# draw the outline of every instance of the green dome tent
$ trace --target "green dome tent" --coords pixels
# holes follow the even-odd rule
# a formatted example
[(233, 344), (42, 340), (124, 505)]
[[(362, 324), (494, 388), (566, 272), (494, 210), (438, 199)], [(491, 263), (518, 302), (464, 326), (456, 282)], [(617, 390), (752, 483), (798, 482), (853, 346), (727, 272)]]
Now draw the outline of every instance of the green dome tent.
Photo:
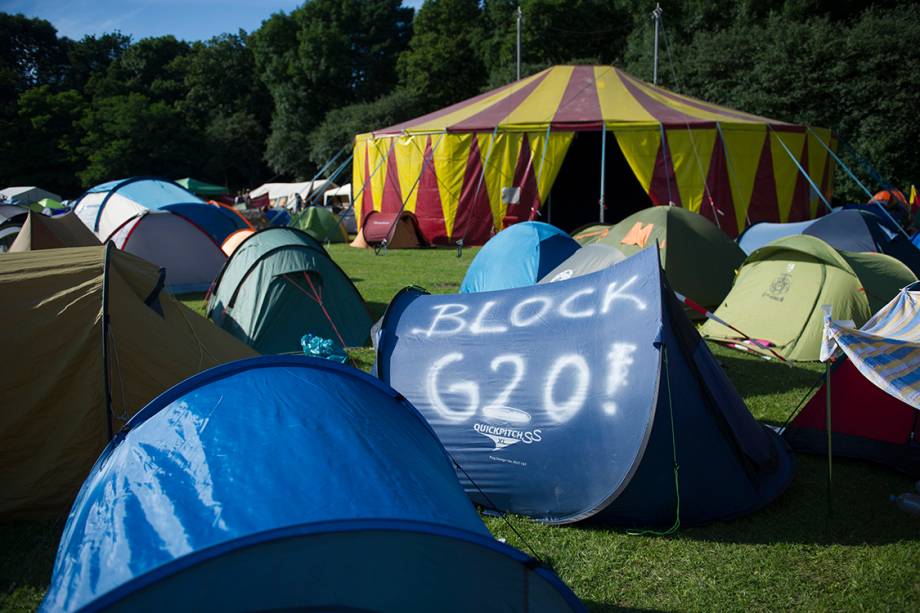
[(310, 206), (295, 216), (288, 225), (301, 230), (305, 232), (320, 242), (339, 243), (348, 241), (348, 235), (338, 216), (327, 209), (322, 207)]
[(216, 280), (207, 306), (207, 316), (218, 325), (262, 353), (300, 352), (300, 338), (307, 333), (334, 340), (345, 347), (363, 345), (368, 339), (372, 322), (366, 307), (358, 291), (342, 270), (334, 263), (320, 243), (304, 232), (291, 227), (271, 227), (253, 234), (237, 247)]
[[(743, 348), (767, 355), (775, 353), (787, 360), (800, 361), (818, 360), (823, 333), (823, 304), (832, 306), (832, 317), (837, 320), (852, 320), (857, 327), (863, 325), (872, 314), (898, 294), (898, 290), (917, 279), (904, 264), (891, 257), (877, 253), (859, 253), (838, 251), (820, 239), (806, 235), (795, 235), (782, 238), (754, 251), (744, 262), (729, 294), (715, 312), (716, 316), (759, 343), (744, 343)], [(701, 334), (711, 340), (737, 346), (742, 340), (736, 332), (710, 319), (701, 327)]]
[(606, 233), (601, 232), (593, 243), (611, 245), (628, 257), (657, 242), (659, 246), (661, 263), (671, 288), (701, 305), (710, 308), (720, 304), (731, 288), (736, 270), (746, 257), (737, 244), (706, 218), (683, 208), (665, 205), (647, 208), (637, 212), (611, 227)]

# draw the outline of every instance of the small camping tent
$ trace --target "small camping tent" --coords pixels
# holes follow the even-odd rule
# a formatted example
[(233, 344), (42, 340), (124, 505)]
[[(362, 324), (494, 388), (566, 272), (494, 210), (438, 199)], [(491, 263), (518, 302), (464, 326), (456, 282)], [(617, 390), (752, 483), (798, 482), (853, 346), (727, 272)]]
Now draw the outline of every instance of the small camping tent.
[[(833, 319), (854, 321), (858, 325), (865, 323), (873, 311), (882, 307), (904, 286), (916, 280), (916, 276), (903, 264), (892, 257), (877, 253), (840, 252), (820, 239), (807, 235), (793, 235), (778, 240), (753, 252), (744, 262), (728, 295), (716, 311), (715, 315), (755, 341), (739, 346), (768, 355), (775, 353), (787, 360), (818, 360), (823, 330), (822, 305), (831, 305)], [(737, 346), (745, 341), (738, 332), (710, 319), (701, 328), (702, 335), (711, 340)]]
[(0, 201), (6, 201), (7, 204), (17, 204), (21, 206), (27, 206), (38, 202), (43, 199), (49, 199), (60, 202), (63, 198), (59, 195), (35, 186), (22, 186), (18, 187), (11, 187), (0, 190)]
[(163, 276), (156, 266), (108, 245), (7, 254), (0, 259), (0, 318), (4, 323), (4, 344), (7, 355), (0, 387), (4, 406), (0, 419), (0, 516), (56, 515), (64, 511), (102, 449), (131, 415), (168, 387), (197, 372), (223, 362), (253, 355), (252, 351), (162, 291)]
[(0, 253), (5, 253), (11, 246), (17, 237), (21, 229), (27, 218), (28, 210), (16, 205), (0, 204)]
[[(823, 359), (841, 353), (844, 360), (835, 362), (830, 378), (832, 447), (833, 454), (876, 461), (903, 471), (915, 478), (920, 477), (920, 323), (920, 284), (914, 284), (900, 291), (896, 298), (875, 314), (865, 325), (858, 329), (848, 323), (825, 319)], [(798, 450), (820, 453), (827, 453), (826, 406), (828, 391), (825, 384), (784, 431), (784, 436)]]
[(419, 227), (418, 221), (414, 215), (407, 211), (394, 213), (388, 213), (372, 212), (366, 216), (363, 225), (351, 246), (356, 247), (378, 247), (385, 246), (391, 249), (418, 248), (428, 245)]
[[(470, 498), (485, 507), (527, 515), (546, 522), (563, 523), (589, 518), (625, 525), (671, 525), (678, 513), (681, 524), (696, 524), (753, 512), (778, 496), (791, 481), (792, 457), (779, 436), (756, 422), (667, 287), (661, 272), (656, 251), (653, 247), (600, 272), (550, 284), (474, 294), (430, 295), (409, 288), (396, 296), (384, 316), (377, 351), (377, 374), (421, 411), (462, 470), (460, 476)], [(675, 479), (675, 464), (680, 466), (679, 483)]]
[(739, 246), (745, 254), (749, 255), (758, 249), (767, 245), (781, 238), (802, 234), (804, 230), (812, 224), (814, 220), (805, 220), (805, 221), (785, 223), (761, 222), (751, 225), (736, 239)]
[(187, 177), (174, 181), (179, 185), (196, 195), (203, 198), (214, 198), (228, 193), (229, 190), (225, 186), (213, 184)]
[(615, 248), (605, 244), (588, 244), (583, 246), (542, 278), (538, 283), (550, 283), (588, 274), (602, 270), (627, 258), (624, 254)]
[(582, 604), (552, 571), (522, 553), (493, 539), (459, 486), (444, 450), (417, 411), (403, 397), (362, 372), (323, 360), (289, 356), (256, 358), (218, 367), (181, 383), (143, 409), (107, 448), (86, 481), (65, 528), (43, 611), (100, 610), (130, 611), (171, 609), (225, 611), (501, 611), (542, 612), (584, 611)]
[(194, 292), (207, 290), (226, 259), (220, 247), (224, 239), (235, 230), (245, 227), (245, 223), (239, 216), (224, 208), (209, 205), (173, 182), (155, 177), (136, 177), (94, 186), (75, 203), (74, 212), (103, 241), (111, 240), (120, 248), (165, 268), (167, 272), (167, 288), (173, 292)]
[(579, 249), (578, 243), (558, 228), (542, 222), (524, 222), (511, 226), (492, 237), (478, 252), (469, 266), (460, 288), (461, 293), (481, 292), (527, 286), (535, 284)]
[(577, 229), (571, 232), (571, 235), (579, 244), (584, 245), (590, 244), (607, 236), (613, 224), (588, 224)]
[(219, 326), (263, 353), (281, 353), (301, 350), (300, 339), (307, 332), (336, 341), (344, 347), (359, 346), (366, 344), (372, 322), (360, 294), (347, 276), (333, 261), (319, 242), (300, 230), (284, 227), (271, 227), (255, 233), (238, 246), (216, 280), (207, 308), (207, 315)]
[(304, 231), (320, 242), (339, 243), (348, 241), (348, 234), (335, 213), (324, 207), (310, 206), (295, 216), (288, 225)]
[[(847, 358), (832, 365), (830, 390), (831, 394), (832, 449), (834, 456), (863, 459), (879, 463), (906, 473), (914, 479), (920, 479), (920, 411), (885, 393), (862, 375)], [(812, 398), (783, 431), (784, 438), (796, 451), (827, 455), (826, 405), (827, 389), (826, 384), (821, 386)]]
[(706, 218), (680, 207), (668, 206), (655, 206), (639, 211), (613, 226), (604, 236), (597, 238), (594, 244), (606, 244), (621, 250), (627, 257), (649, 246), (659, 245), (662, 265), (669, 283), (674, 290), (690, 298), (700, 305), (710, 308), (718, 305), (731, 289), (736, 270), (744, 260), (744, 254), (733, 240)]
[(27, 219), (18, 235), (8, 251), (15, 252), (72, 247), (95, 246), (101, 245), (98, 239), (72, 212), (60, 216), (50, 217), (30, 211)]

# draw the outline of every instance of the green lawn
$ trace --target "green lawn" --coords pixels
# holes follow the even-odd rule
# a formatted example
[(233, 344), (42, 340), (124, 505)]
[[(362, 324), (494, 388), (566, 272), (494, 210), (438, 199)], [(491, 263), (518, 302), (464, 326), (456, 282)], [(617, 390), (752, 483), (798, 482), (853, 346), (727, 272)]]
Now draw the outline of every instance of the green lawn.
[[(520, 518), (485, 518), (493, 534), (522, 549), (527, 548), (508, 526), (509, 521), (590, 607), (598, 611), (629, 609), (669, 611), (762, 610), (917, 610), (920, 602), (920, 520), (905, 515), (888, 502), (887, 495), (910, 490), (914, 485), (905, 477), (865, 463), (839, 460), (835, 462), (834, 515), (828, 518), (825, 484), (825, 461), (821, 458), (797, 456), (796, 476), (789, 490), (769, 507), (749, 517), (699, 528), (683, 529), (670, 537), (632, 536), (624, 531), (592, 526), (548, 527)], [(354, 281), (368, 302), (375, 318), (381, 315), (390, 298), (404, 285), (415, 284), (434, 292), (455, 292), (475, 250), (466, 250), (458, 260), (455, 251), (392, 251), (380, 256), (338, 244), (328, 250)], [(30, 610), (37, 606), (47, 586), (56, 545), (64, 519), (53, 522), (0, 525), (0, 610)], [(716, 347), (714, 351), (758, 420), (781, 424), (823, 372), (818, 365), (790, 367)], [(361, 366), (367, 369), (374, 358), (370, 349), (351, 352)], [(200, 296), (184, 300), (194, 308), (201, 308)]]

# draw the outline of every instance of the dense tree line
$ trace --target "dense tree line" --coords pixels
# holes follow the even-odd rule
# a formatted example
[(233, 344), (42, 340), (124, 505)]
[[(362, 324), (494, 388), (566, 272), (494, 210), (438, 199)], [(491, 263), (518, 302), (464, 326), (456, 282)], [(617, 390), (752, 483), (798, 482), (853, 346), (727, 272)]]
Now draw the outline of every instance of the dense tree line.
[[(523, 75), (560, 63), (614, 63), (643, 79), (651, 80), (652, 2), (641, 0), (427, 0), (415, 14), (398, 0), (310, 0), (292, 12), (273, 14), (253, 33), (225, 34), (204, 42), (188, 42), (165, 36), (134, 41), (117, 32), (75, 40), (62, 37), (44, 20), (0, 13), (0, 184), (38, 184), (71, 196), (99, 181), (135, 174), (190, 175), (239, 187), (250, 186), (270, 178), (307, 178), (357, 133), (426, 113), (514, 79), (515, 66), (515, 11), (522, 6)], [(891, 0), (686, 0), (664, 2), (664, 34), (660, 47), (659, 82), (670, 89), (770, 117), (833, 128), (898, 186), (920, 180), (920, 158), (913, 149), (920, 135), (916, 114), (920, 77), (920, 47), (915, 43), (920, 17), (912, 2)], [(838, 183), (848, 197), (863, 197), (843, 178)]]

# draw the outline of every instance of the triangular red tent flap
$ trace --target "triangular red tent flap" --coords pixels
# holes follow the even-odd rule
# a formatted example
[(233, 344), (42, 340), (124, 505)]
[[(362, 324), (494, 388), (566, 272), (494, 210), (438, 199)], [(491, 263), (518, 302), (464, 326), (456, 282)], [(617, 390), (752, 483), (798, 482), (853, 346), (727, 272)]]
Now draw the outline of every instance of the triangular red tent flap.
[[(700, 214), (709, 219), (729, 235), (733, 237), (738, 234), (738, 224), (734, 206), (724, 145), (721, 135), (717, 133), (706, 182), (708, 193), (704, 193), (704, 198), (701, 208)], [(708, 201), (711, 196), (712, 202)]]
[(418, 196), (416, 203), (415, 215), (422, 232), (432, 244), (449, 244), (436, 172), (433, 157), (432, 141), (430, 135), (426, 141), (422, 171), (418, 186)]
[(519, 189), (517, 197), (518, 203), (508, 204), (505, 215), (505, 227), (511, 223), (515, 223), (519, 221), (532, 220), (536, 217), (541, 205), (537, 188), (534, 165), (528, 137), (525, 133), (522, 138), (520, 151), (513, 177), (512, 186)]
[(403, 197), (400, 186), (398, 165), (397, 161), (396, 148), (391, 146), (388, 153), (388, 157), (386, 165), (386, 172), (382, 198), (381, 211), (396, 213), (401, 211), (403, 206)]
[(771, 149), (771, 139), (769, 135), (764, 140), (758, 167), (755, 177), (751, 200), (747, 212), (747, 226), (762, 221), (774, 222), (780, 221)]
[(462, 239), (464, 244), (477, 245), (485, 244), (492, 235), (494, 226), (488, 194), (483, 175), (482, 161), (477, 139), (473, 137), (469, 153), (451, 239), (455, 242)]
[[(810, 202), (811, 188), (808, 179), (799, 171), (796, 178), (796, 185), (794, 189), (788, 220), (789, 222), (806, 220), (811, 218), (810, 209)], [(806, 137), (799, 161), (799, 165), (807, 172), (809, 171), (808, 162), (808, 140)], [(823, 204), (818, 205), (823, 208)]]
[(673, 170), (673, 161), (668, 146), (659, 146), (649, 190), (649, 196), (654, 205), (667, 205), (672, 203), (679, 206), (682, 204), (675, 174)]

